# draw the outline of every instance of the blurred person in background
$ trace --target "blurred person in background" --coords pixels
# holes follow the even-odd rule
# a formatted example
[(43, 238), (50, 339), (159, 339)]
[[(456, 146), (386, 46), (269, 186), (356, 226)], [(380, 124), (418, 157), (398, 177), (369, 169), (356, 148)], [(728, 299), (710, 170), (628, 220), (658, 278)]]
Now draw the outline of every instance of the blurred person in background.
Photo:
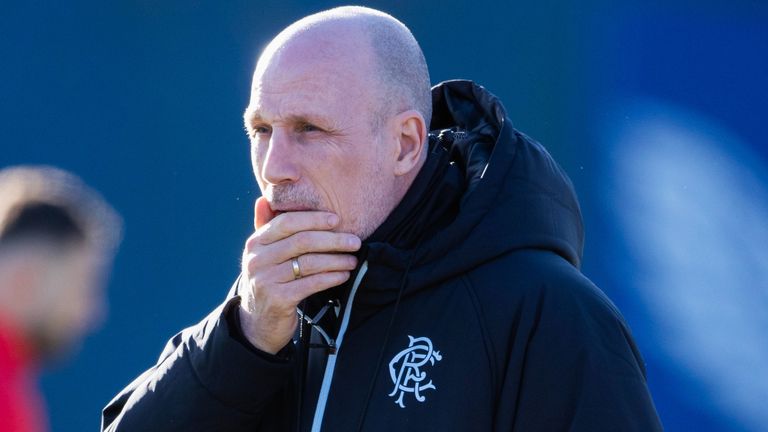
[(47, 424), (44, 406), (36, 382), (39, 368), (45, 363), (73, 350), (87, 332), (100, 322), (105, 312), (103, 288), (111, 259), (121, 231), (121, 221), (112, 208), (94, 191), (72, 174), (50, 167), (19, 166), (0, 170), (0, 432), (30, 432), (47, 430)]

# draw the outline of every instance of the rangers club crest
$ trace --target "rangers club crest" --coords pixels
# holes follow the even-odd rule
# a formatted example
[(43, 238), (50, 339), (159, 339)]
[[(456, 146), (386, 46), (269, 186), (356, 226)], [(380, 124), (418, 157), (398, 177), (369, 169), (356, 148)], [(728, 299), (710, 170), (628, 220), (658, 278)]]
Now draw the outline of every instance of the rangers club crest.
[(394, 387), (389, 396), (397, 398), (395, 403), (405, 409), (404, 399), (405, 393), (412, 393), (418, 402), (424, 402), (426, 399), (422, 392), (428, 389), (437, 390), (431, 379), (428, 380), (427, 372), (421, 369), (428, 364), (433, 367), (436, 361), (440, 361), (442, 357), (439, 351), (434, 350), (431, 340), (426, 337), (415, 338), (409, 335), (409, 347), (396, 354), (389, 363), (389, 371)]

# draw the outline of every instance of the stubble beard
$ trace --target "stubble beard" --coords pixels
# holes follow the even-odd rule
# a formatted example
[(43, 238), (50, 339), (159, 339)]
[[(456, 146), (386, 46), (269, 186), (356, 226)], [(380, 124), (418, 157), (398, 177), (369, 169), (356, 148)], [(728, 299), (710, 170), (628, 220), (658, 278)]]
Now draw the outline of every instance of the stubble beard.
[(316, 193), (294, 184), (286, 184), (284, 185), (276, 185), (267, 189), (264, 193), (264, 196), (273, 208), (299, 208), (308, 210), (329, 211), (322, 206), (322, 201)]
[[(391, 211), (390, 199), (382, 188), (385, 181), (381, 176), (381, 170), (377, 167), (368, 179), (360, 185), (355, 185), (358, 190), (355, 201), (347, 208), (351, 208), (351, 214), (340, 214), (341, 224), (334, 231), (351, 233), (356, 235), (363, 240), (370, 236), (384, 221)], [(299, 208), (308, 211), (333, 211), (325, 206), (319, 196), (313, 191), (297, 185), (277, 185), (269, 189), (263, 194), (273, 208)]]
[(374, 233), (394, 209), (392, 193), (390, 189), (384, 187), (391, 184), (393, 179), (385, 178), (382, 168), (377, 163), (370, 167), (370, 175), (362, 185), (360, 185), (358, 197), (359, 201), (355, 207), (359, 214), (355, 215), (355, 226), (354, 233), (364, 240)]

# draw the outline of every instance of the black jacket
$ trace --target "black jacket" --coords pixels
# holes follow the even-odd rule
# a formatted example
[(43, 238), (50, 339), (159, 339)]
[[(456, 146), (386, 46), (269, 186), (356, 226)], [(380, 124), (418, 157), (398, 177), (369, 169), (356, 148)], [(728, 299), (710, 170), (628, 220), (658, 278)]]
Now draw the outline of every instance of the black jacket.
[(617, 309), (579, 270), (584, 228), (571, 182), (543, 147), (514, 129), (498, 99), (484, 89), (468, 81), (450, 81), (433, 88), (434, 108), (429, 158), (401, 203), (361, 248), (360, 267), (347, 284), (312, 297), (300, 306), (305, 313), (297, 340), (275, 356), (257, 351), (244, 340), (237, 322), (237, 283), (224, 303), (199, 324), (183, 331), (170, 340), (155, 366), (135, 380), (103, 410), (103, 431), (264, 431), (303, 430), (363, 431), (653, 431), (662, 429), (646, 384), (644, 365), (627, 326)]

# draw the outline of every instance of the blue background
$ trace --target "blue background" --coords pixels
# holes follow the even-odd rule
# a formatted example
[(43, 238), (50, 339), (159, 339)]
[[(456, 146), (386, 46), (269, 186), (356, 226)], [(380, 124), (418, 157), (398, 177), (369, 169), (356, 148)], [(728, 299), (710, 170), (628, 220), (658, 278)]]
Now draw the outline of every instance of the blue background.
[[(649, 364), (649, 383), (667, 430), (734, 431), (768, 429), (768, 416), (754, 406), (768, 397), (768, 339), (764, 333), (768, 304), (768, 229), (768, 143), (768, 7), (763, 1), (503, 2), (479, 1), (365, 2), (405, 21), (422, 45), (435, 83), (450, 78), (472, 78), (502, 98), (516, 126), (545, 144), (570, 174), (581, 197), (588, 231), (584, 272), (599, 284), (623, 311)], [(42, 381), (53, 431), (97, 430), (101, 408), (118, 391), (155, 360), (168, 337), (201, 318), (222, 299), (238, 271), (241, 246), (251, 230), (253, 202), (258, 192), (251, 173), (241, 115), (247, 103), (251, 72), (260, 50), (276, 32), (297, 18), (339, 3), (295, 1), (133, 1), (103, 2), (5, 1), (0, 12), (0, 166), (25, 163), (58, 165), (79, 175), (103, 193), (125, 218), (125, 237), (116, 260), (109, 290), (111, 309), (105, 325), (87, 339), (77, 357), (47, 372)]]

